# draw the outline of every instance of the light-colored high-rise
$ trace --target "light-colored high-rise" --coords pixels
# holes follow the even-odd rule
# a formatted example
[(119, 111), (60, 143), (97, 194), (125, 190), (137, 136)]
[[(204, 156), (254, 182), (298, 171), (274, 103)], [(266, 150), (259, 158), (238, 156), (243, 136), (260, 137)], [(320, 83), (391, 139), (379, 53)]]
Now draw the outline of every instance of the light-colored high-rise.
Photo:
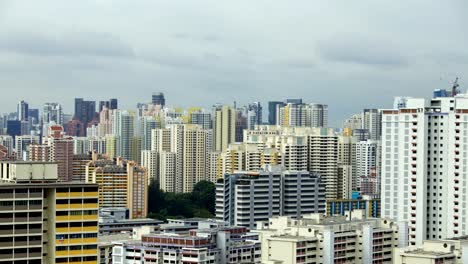
[(147, 173), (145, 169), (139, 166), (132, 161), (126, 161), (118, 158), (114, 164), (109, 164), (108, 162), (92, 161), (87, 165), (87, 182), (97, 183), (99, 187), (99, 204), (100, 208), (119, 207), (124, 207), (129, 209), (129, 218), (145, 218), (147, 213), (147, 208), (148, 184)]
[(120, 156), (126, 159), (131, 159), (131, 142), (134, 135), (134, 113), (127, 111), (115, 110), (113, 117), (113, 131), (116, 138), (116, 156)]
[(410, 241), (412, 245), (421, 245), (424, 240), (431, 239), (442, 239), (468, 235), (468, 214), (466, 188), (468, 184), (468, 164), (466, 160), (468, 144), (468, 95), (460, 94), (455, 97), (435, 98), (430, 100), (415, 98), (407, 99), (406, 108), (387, 110), (383, 110), (382, 121), (382, 183), (381, 187), (382, 203), (382, 216), (408, 222), (410, 229)]
[(18, 161), (19, 160), (29, 160), (29, 146), (32, 144), (38, 144), (39, 142), (39, 138), (38, 136), (28, 135), (24, 135), (20, 136), (16, 136), (15, 139), (15, 148)]
[(212, 148), (212, 137), (211, 130), (206, 130), (198, 125), (170, 125), (163, 129), (155, 129), (152, 133), (152, 151), (158, 153), (158, 157), (159, 163), (155, 164), (159, 167), (159, 179), (163, 190), (170, 192), (191, 192), (195, 184), (200, 181), (208, 179), (208, 171), (209, 154)]
[(318, 127), (328, 127), (328, 106), (323, 104), (303, 104), (289, 103), (283, 106), (278, 106), (276, 115), (277, 119), (276, 124), (284, 126), (295, 126)]
[(213, 139), (213, 146), (215, 151), (222, 151), (226, 150), (229, 144), (235, 142), (235, 130), (236, 126), (235, 122), (236, 116), (236, 111), (234, 108), (224, 105), (226, 106), (219, 106), (214, 109)]

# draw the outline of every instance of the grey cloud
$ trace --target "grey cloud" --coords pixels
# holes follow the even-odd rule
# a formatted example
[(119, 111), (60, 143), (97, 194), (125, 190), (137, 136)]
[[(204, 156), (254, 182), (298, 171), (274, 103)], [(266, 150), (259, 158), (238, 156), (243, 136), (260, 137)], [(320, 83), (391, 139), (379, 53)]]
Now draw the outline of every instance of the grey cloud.
[(41, 56), (86, 56), (109, 57), (133, 57), (134, 53), (133, 49), (118, 38), (110, 34), (89, 32), (72, 32), (64, 34), (54, 35), (50, 35), (27, 32), (18, 32), (16, 33), (4, 33), (0, 34), (0, 50), (4, 52), (12, 52), (26, 55)]
[(387, 40), (377, 40), (371, 41), (367, 39), (356, 36), (350, 36), (347, 38), (335, 38), (319, 43), (318, 52), (321, 57), (327, 61), (358, 64), (362, 65), (382, 67), (403, 67), (408, 65), (409, 59), (404, 53), (405, 49), (400, 49), (389, 46)]

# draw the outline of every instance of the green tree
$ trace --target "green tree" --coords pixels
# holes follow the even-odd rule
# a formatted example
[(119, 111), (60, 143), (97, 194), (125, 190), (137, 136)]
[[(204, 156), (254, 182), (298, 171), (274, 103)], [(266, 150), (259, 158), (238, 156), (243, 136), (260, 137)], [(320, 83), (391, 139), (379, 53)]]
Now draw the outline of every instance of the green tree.
[(200, 181), (195, 185), (193, 190), (192, 193), (192, 200), (197, 207), (201, 208), (205, 208), (213, 215), (215, 212), (215, 184), (211, 182), (207, 181)]

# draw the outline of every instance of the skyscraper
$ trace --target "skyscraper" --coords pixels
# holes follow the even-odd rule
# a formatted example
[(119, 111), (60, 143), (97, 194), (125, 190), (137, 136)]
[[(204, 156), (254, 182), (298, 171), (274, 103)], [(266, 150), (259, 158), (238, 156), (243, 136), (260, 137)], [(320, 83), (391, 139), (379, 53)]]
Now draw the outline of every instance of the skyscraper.
[(116, 155), (124, 158), (125, 159), (131, 159), (131, 142), (134, 135), (134, 113), (129, 111), (117, 110), (113, 116), (113, 124), (114, 128), (113, 131), (116, 138)]
[(100, 101), (99, 104), (98, 112), (100, 113), (104, 108), (105, 106), (108, 109), (113, 110), (118, 109), (118, 100), (116, 99), (111, 99), (107, 101)]
[(165, 98), (163, 93), (153, 93), (152, 96), (152, 104), (155, 105), (159, 105), (163, 107), (165, 106)]
[(213, 139), (214, 144), (214, 151), (223, 151), (227, 148), (229, 144), (235, 142), (236, 122), (236, 110), (230, 106), (224, 105), (226, 106), (215, 106), (214, 113)]
[(277, 119), (276, 124), (286, 126), (296, 126), (319, 127), (328, 127), (328, 106), (323, 104), (303, 104), (287, 103), (286, 105), (277, 107), (277, 112), (276, 117)]
[(277, 108), (285, 105), (283, 102), (279, 101), (272, 101), (268, 102), (268, 123), (271, 125), (276, 125), (277, 116)]
[[(96, 114), (96, 102), (94, 101), (85, 101), (81, 98), (75, 98), (75, 109), (74, 118), (78, 120), (83, 123), (84, 128), (86, 128), (89, 123), (95, 118)], [(81, 135), (81, 136), (85, 136), (85, 134)], [(85, 130), (84, 134), (85, 133), (86, 133), (86, 129)]]
[(50, 122), (54, 122), (57, 124), (62, 125), (64, 124), (64, 120), (62, 107), (60, 104), (56, 103), (47, 103), (43, 105), (42, 118), (42, 122), (45, 124), (49, 124)]
[(443, 239), (467, 235), (468, 211), (465, 206), (468, 201), (466, 190), (468, 174), (466, 158), (468, 145), (467, 141), (468, 123), (468, 95), (460, 94), (455, 97), (444, 97), (427, 100), (420, 98), (412, 98), (408, 99), (404, 108), (389, 110), (383, 110), (382, 117), (382, 182), (381, 186), (382, 206), (382, 216), (408, 222), (410, 227), (409, 236), (412, 245), (421, 245), (424, 240), (431, 239)]
[(39, 110), (37, 109), (29, 108), (28, 111), (28, 120), (33, 124), (38, 124), (39, 120)]
[(247, 108), (247, 127), (248, 129), (252, 129), (256, 126), (258, 125), (262, 125), (262, 115), (263, 117), (262, 108), (260, 102), (255, 102), (250, 104), (249, 104)]
[(17, 120), (22, 121), (26, 121), (28, 120), (29, 108), (28, 103), (27, 103), (23, 100), (19, 102), (17, 108)]

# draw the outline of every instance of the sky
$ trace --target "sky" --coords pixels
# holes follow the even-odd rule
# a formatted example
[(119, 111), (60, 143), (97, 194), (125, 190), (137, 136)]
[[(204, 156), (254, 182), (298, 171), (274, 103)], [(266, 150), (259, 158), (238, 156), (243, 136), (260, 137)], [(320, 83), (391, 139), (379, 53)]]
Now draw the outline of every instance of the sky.
[(185, 0), (162, 1), (154, 0), (106, 0), (52, 1), (0, 0), (0, 112), (14, 112), (18, 101), (25, 99), (33, 109), (47, 102), (58, 102), (63, 104), (66, 111), (71, 113), (74, 97), (96, 100), (118, 98), (121, 108), (135, 108), (137, 102), (150, 102), (152, 92), (164, 92), (167, 105), (181, 107), (196, 106), (209, 107), (215, 103), (243, 105), (258, 100), (267, 108), (267, 101), (301, 97), (305, 102), (329, 104), (329, 124), (340, 125), (343, 119), (366, 108), (391, 108), (394, 96), (430, 97), (433, 89), (450, 87), (456, 76), (460, 76), (460, 87), (463, 92), (468, 86), (468, 0), (441, 1), (423, 0), (293, 0), (245, 0), (229, 1)]

